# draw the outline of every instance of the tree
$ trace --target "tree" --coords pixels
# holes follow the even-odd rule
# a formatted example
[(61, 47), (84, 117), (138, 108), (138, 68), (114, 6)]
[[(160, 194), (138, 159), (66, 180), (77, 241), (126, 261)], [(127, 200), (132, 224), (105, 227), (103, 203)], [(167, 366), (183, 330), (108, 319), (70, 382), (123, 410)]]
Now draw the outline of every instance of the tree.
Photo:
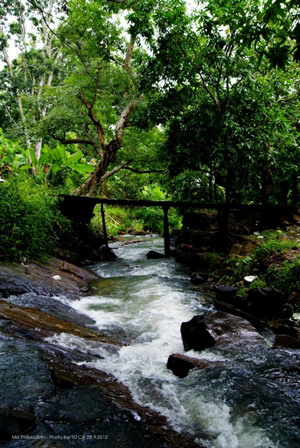
[[(258, 200), (257, 192), (261, 191), (261, 202), (266, 204), (273, 189), (276, 160), (279, 153), (289, 153), (291, 147), (297, 146), (298, 131), (294, 128), (298, 120), (295, 113), (290, 112), (299, 105), (297, 88), (292, 86), (290, 75), (270, 68), (269, 50), (277, 41), (255, 43), (254, 38), (246, 39), (249, 26), (257, 30), (261, 12), (260, 2), (243, 1), (238, 3), (221, 2), (209, 2), (187, 19), (181, 21), (174, 30), (173, 18), (164, 16), (158, 24), (160, 32), (158, 41), (152, 45), (153, 56), (149, 63), (153, 75), (150, 81), (146, 71), (144, 81), (155, 98), (152, 116), (168, 127), (168, 140), (165, 148), (171, 176), (179, 176), (183, 182), (182, 172), (196, 171), (194, 181), (199, 186), (199, 194), (205, 189), (210, 198), (216, 197), (217, 185), (224, 187), (228, 206), (234, 200), (249, 200), (251, 196)], [(287, 62), (295, 77), (299, 80), (299, 69), (290, 56)], [(152, 88), (154, 78), (162, 80), (159, 91)]]
[[(74, 74), (66, 78), (62, 86), (63, 92), (56, 96), (56, 103), (48, 117), (44, 121), (44, 131), (64, 144), (79, 144), (97, 160), (95, 170), (81, 186), (75, 190), (75, 194), (91, 194), (109, 178), (120, 170), (130, 168), (131, 159), (126, 159), (117, 164), (118, 154), (123, 142), (124, 136), (130, 127), (142, 125), (143, 119), (139, 113), (139, 109), (145, 110), (147, 103), (139, 76), (148, 56), (144, 41), (153, 35), (153, 17), (156, 11), (165, 6), (167, 2), (157, 5), (154, 1), (133, 2), (110, 2), (74, 0), (68, 3), (68, 20), (60, 27), (59, 34), (62, 42), (65, 47), (64, 54)], [(77, 117), (74, 118), (70, 109), (71, 103)]]
[[(8, 101), (2, 100), (2, 106), (5, 110), (4, 115), (8, 115), (13, 120), (15, 133), (24, 137), (27, 149), (35, 147), (35, 156), (38, 160), (41, 154), (42, 138), (35, 131), (37, 123), (45, 117), (48, 109), (47, 102), (43, 101), (43, 93), (45, 89), (50, 88), (59, 71), (59, 64), (62, 55), (59, 42), (55, 35), (51, 32), (50, 27), (54, 22), (54, 14), (58, 5), (56, 0), (50, 0), (50, 2), (39, 2), (37, 7), (33, 1), (24, 3), (20, 0), (6, 1), (0, 11), (0, 49), (2, 53), (2, 59), (5, 64), (5, 68), (1, 74), (2, 79), (6, 92), (11, 92)], [(16, 60), (12, 60), (10, 56), (10, 48), (14, 44), (18, 53)], [(12, 107), (12, 101), (15, 96), (19, 118)]]

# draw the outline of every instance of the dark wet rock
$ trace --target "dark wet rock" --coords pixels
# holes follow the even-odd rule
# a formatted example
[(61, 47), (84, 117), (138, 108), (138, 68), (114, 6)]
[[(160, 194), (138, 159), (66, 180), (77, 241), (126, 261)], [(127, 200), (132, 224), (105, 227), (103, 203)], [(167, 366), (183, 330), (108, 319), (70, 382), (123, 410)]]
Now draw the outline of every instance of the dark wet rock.
[[(48, 361), (50, 369), (54, 369), (56, 378), (73, 384), (76, 386), (58, 388), (57, 396), (43, 404), (39, 411), (38, 415), (42, 421), (46, 420), (52, 424), (52, 430), (58, 433), (70, 432), (72, 430), (66, 428), (66, 421), (76, 422), (76, 433), (82, 428), (84, 434), (93, 434), (101, 429), (103, 434), (109, 435), (106, 447), (114, 447), (118, 439), (117, 445), (123, 448), (132, 447), (166, 448), (173, 446), (177, 447), (194, 448), (198, 446), (191, 438), (182, 436), (170, 429), (164, 417), (147, 407), (136, 404), (126, 386), (117, 382), (114, 377), (99, 370), (69, 363), (50, 357)], [(57, 424), (57, 411), (60, 407), (59, 415), (61, 413), (60, 425)], [(91, 385), (92, 389), (88, 391), (87, 387)], [(121, 432), (124, 437), (119, 439)], [(63, 399), (62, 406), (59, 405)]]
[(65, 249), (61, 248), (57, 249), (55, 253), (58, 258), (78, 266), (87, 266), (95, 263), (101, 261), (113, 261), (117, 259), (116, 254), (108, 247), (104, 245), (99, 246), (99, 245), (80, 244), (79, 246), (75, 246), (77, 250), (71, 249)]
[[(15, 339), (0, 333), (0, 366), (1, 380), (0, 435), (3, 447), (34, 447), (35, 437), (39, 437), (45, 447), (71, 446), (78, 447), (86, 446), (95, 448), (101, 446), (112, 448), (116, 446), (123, 448), (140, 448), (197, 447), (192, 438), (182, 436), (170, 429), (165, 418), (148, 408), (135, 404), (127, 387), (117, 382), (114, 377), (98, 370), (75, 364), (77, 357), (69, 359), (61, 354), (59, 347), (22, 340)], [(27, 435), (28, 439), (10, 439), (21, 434)]]
[(72, 322), (78, 325), (89, 326), (93, 326), (95, 322), (93, 319), (84, 314), (79, 313), (69, 306), (58, 299), (54, 297), (48, 296), (40, 296), (34, 293), (28, 293), (22, 295), (14, 296), (10, 296), (8, 300), (9, 303), (20, 306), (30, 308), (35, 308), (39, 310), (49, 314), (67, 321)]
[(215, 287), (216, 299), (219, 300), (226, 302), (232, 303), (233, 298), (236, 296), (237, 292), (237, 288), (233, 286), (225, 285), (218, 285)]
[(1, 398), (0, 411), (0, 424), (1, 440), (7, 440), (12, 434), (18, 434), (35, 426), (35, 414), (34, 409), (41, 397), (47, 397), (53, 390), (48, 369), (44, 363), (42, 358), (41, 353), (34, 343), (15, 339), (0, 333), (0, 375), (1, 379), (0, 394)]
[(211, 366), (215, 366), (221, 363), (205, 361), (207, 360), (201, 360), (193, 357), (189, 357), (184, 355), (178, 354), (173, 354), (169, 356), (167, 364), (167, 368), (171, 370), (177, 376), (181, 378), (186, 377), (191, 369), (195, 368), (200, 369), (204, 369)]
[(14, 326), (18, 328), (31, 331), (31, 338), (41, 339), (56, 333), (69, 333), (86, 339), (93, 340), (112, 345), (118, 345), (118, 343), (112, 339), (107, 337), (95, 330), (89, 329), (46, 313), (35, 308), (23, 307), (11, 304), (10, 302), (4, 300), (0, 300), (0, 318), (8, 320), (13, 323)]
[(0, 266), (0, 291), (6, 298), (10, 295), (18, 295), (31, 292), (41, 295), (56, 295), (64, 293), (71, 295), (79, 295), (80, 290), (99, 278), (96, 273), (78, 267), (67, 262), (55, 258), (51, 258), (45, 263), (31, 263), (17, 265), (12, 264)]
[(214, 271), (213, 274), (217, 279), (221, 279), (224, 276), (230, 276), (230, 277), (234, 275), (235, 273), (235, 272), (234, 268), (228, 266), (224, 266)]
[(36, 426), (35, 416), (34, 413), (29, 410), (14, 409), (8, 408), (0, 408), (0, 440), (10, 440), (13, 435), (23, 434), (33, 430)]
[(152, 251), (149, 251), (146, 255), (147, 259), (158, 259), (165, 258), (165, 255), (161, 253), (151, 250)]
[(275, 338), (274, 346), (275, 348), (282, 347), (292, 349), (300, 349), (300, 339), (299, 334), (295, 337), (285, 334), (277, 334)]
[(288, 335), (293, 337), (296, 338), (298, 337), (299, 333), (298, 329), (292, 326), (284, 325), (279, 325), (277, 326), (272, 326), (271, 328), (274, 332), (275, 334)]
[(191, 350), (199, 351), (212, 346), (217, 349), (228, 352), (234, 352), (246, 350), (254, 346), (266, 346), (265, 340), (247, 320), (235, 315), (222, 312), (216, 312), (198, 316), (194, 316), (189, 322), (184, 322), (181, 327), (182, 338), (184, 347), (186, 351)]
[(199, 316), (195, 316), (188, 322), (183, 322), (181, 326), (181, 333), (184, 347), (185, 351), (193, 350), (200, 351), (206, 348), (210, 347), (215, 344), (215, 340), (209, 331), (206, 325), (204, 315)]
[(191, 282), (196, 285), (200, 285), (204, 283), (208, 278), (207, 274), (201, 273), (193, 273), (191, 277)]
[(275, 289), (271, 288), (253, 288), (248, 291), (244, 305), (247, 312), (256, 316), (263, 318), (270, 318), (278, 316), (282, 313), (285, 301), (285, 300), (281, 292)]

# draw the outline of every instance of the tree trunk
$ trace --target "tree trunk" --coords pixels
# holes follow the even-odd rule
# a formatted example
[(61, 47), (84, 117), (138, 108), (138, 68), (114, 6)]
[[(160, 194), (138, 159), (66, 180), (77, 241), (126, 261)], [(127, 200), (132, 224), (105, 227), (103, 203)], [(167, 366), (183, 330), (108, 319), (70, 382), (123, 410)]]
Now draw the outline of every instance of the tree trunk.
[(292, 175), (292, 205), (298, 205), (299, 198), (298, 187), (298, 175), (295, 171)]
[(94, 172), (90, 174), (87, 180), (80, 186), (73, 191), (73, 194), (76, 195), (82, 196), (86, 195), (88, 196), (94, 193), (99, 187), (101, 183), (100, 180), (103, 175), (104, 175), (105, 171), (105, 170), (101, 161), (98, 166), (95, 168)]
[(274, 185), (273, 175), (272, 174), (270, 165), (269, 160), (265, 159), (262, 163), (261, 182), (262, 180), (261, 198), (262, 204), (263, 206), (267, 206), (269, 202), (269, 198), (272, 191), (273, 191)]

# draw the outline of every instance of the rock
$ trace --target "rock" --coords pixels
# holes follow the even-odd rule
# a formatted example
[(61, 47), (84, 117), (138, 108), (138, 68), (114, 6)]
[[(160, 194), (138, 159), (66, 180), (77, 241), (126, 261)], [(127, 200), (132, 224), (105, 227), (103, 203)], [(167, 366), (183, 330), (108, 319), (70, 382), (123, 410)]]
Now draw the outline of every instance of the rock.
[(244, 251), (246, 254), (251, 252), (256, 248), (256, 244), (249, 242), (245, 245), (244, 250)]
[(283, 334), (279, 334), (275, 336), (274, 348), (280, 347), (294, 349), (300, 349), (300, 339), (298, 334), (298, 337), (294, 337), (289, 335)]
[(191, 282), (196, 285), (200, 285), (204, 283), (207, 279), (209, 277), (205, 274), (201, 273), (193, 273), (191, 277)]
[(9, 264), (0, 267), (0, 292), (4, 298), (14, 295), (20, 295), (26, 293), (34, 293), (45, 296), (49, 296), (63, 293), (71, 295), (74, 297), (79, 295), (81, 289), (99, 278), (97, 274), (56, 258), (50, 258), (47, 262), (38, 264), (31, 262), (19, 265)]
[(243, 250), (243, 245), (241, 244), (235, 243), (237, 244), (234, 244), (231, 248), (229, 252), (229, 256), (237, 255), (241, 255), (241, 254)]
[(275, 334), (286, 335), (293, 336), (291, 337), (297, 338), (298, 336), (298, 331), (295, 327), (284, 325), (280, 325), (276, 327), (271, 327)]
[(112, 345), (119, 345), (119, 343), (95, 330), (89, 329), (71, 322), (59, 318), (34, 308), (24, 307), (12, 304), (4, 300), (0, 300), (0, 318), (7, 320), (13, 323), (14, 326), (22, 330), (28, 330), (28, 334), (33, 339), (42, 339), (45, 337), (51, 336), (55, 333), (68, 333), (90, 340)]
[(185, 351), (193, 350), (200, 351), (212, 346), (215, 344), (215, 340), (209, 331), (206, 325), (204, 315), (200, 315), (198, 316), (194, 316), (191, 320), (187, 322), (183, 322), (181, 326), (181, 333), (184, 347)]
[(256, 316), (264, 318), (269, 318), (273, 317), (278, 316), (282, 313), (284, 304), (284, 299), (282, 294), (278, 290), (271, 288), (253, 288), (248, 291), (245, 301), (245, 308), (247, 312)]
[(15, 409), (6, 408), (0, 407), (0, 436), (2, 441), (7, 440), (11, 440), (11, 437), (15, 435), (27, 433), (35, 428), (35, 416), (33, 412), (29, 410)]
[(243, 280), (245, 285), (245, 286), (249, 286), (252, 283), (257, 279), (257, 276), (253, 275), (247, 275), (249, 276), (245, 276)]
[(149, 259), (158, 259), (165, 258), (165, 255), (161, 253), (160, 253), (152, 250), (148, 252), (146, 256), (148, 260)]
[(210, 253), (181, 253), (183, 252), (175, 252), (175, 257), (176, 261), (190, 268), (196, 272), (207, 270), (217, 269), (221, 264), (223, 259), (220, 257)]
[(180, 263), (189, 267), (195, 271), (204, 269), (208, 269), (210, 265), (210, 262), (208, 254), (204, 253), (181, 253), (176, 255), (176, 260)]
[(217, 285), (215, 288), (216, 295), (216, 299), (222, 301), (232, 303), (232, 299), (236, 296), (237, 290), (237, 288), (233, 286), (225, 285)]
[(234, 268), (227, 266), (225, 266), (220, 268), (215, 271), (214, 270), (214, 275), (218, 278), (220, 279), (221, 278), (224, 276), (232, 276), (236, 273), (235, 272)]
[(179, 354), (173, 354), (169, 356), (167, 364), (167, 368), (171, 370), (177, 376), (181, 378), (186, 377), (191, 369), (195, 368), (199, 369), (203, 369), (208, 367), (212, 365), (220, 364), (222, 363), (211, 362), (194, 358)]
[(195, 316), (188, 322), (184, 322), (181, 327), (181, 334), (185, 351), (192, 350), (200, 351), (213, 345), (215, 349), (222, 350), (226, 352), (243, 351), (255, 346), (261, 345), (266, 346), (265, 340), (247, 320), (232, 314), (221, 312), (216, 312), (203, 315)]
[(300, 310), (300, 292), (296, 291), (292, 291), (289, 296), (288, 299), (288, 303), (299, 308)]

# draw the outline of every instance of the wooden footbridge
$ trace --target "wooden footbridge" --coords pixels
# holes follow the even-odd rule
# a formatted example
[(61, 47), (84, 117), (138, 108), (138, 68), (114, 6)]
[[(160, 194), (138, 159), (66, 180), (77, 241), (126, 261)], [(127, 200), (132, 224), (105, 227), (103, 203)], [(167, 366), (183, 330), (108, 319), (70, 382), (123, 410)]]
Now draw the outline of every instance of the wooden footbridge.
[(284, 216), (289, 215), (296, 212), (297, 206), (289, 206), (271, 205), (265, 206), (259, 205), (237, 204), (232, 204), (228, 205), (223, 203), (219, 204), (213, 203), (182, 201), (162, 201), (142, 200), (120, 199), (100, 198), (83, 196), (67, 195), (60, 195), (60, 208), (63, 214), (77, 222), (84, 224), (88, 224), (94, 215), (93, 211), (96, 204), (101, 204), (101, 213), (105, 243), (108, 247), (108, 238), (106, 228), (104, 205), (135, 207), (162, 207), (164, 214), (164, 248), (165, 256), (169, 256), (171, 252), (170, 247), (170, 240), (168, 216), (168, 212), (170, 207), (181, 209), (200, 209), (217, 210), (220, 218), (220, 224), (225, 234), (227, 231), (229, 213), (236, 210), (244, 210), (253, 214), (258, 212), (266, 216), (274, 216), (274, 214)]

